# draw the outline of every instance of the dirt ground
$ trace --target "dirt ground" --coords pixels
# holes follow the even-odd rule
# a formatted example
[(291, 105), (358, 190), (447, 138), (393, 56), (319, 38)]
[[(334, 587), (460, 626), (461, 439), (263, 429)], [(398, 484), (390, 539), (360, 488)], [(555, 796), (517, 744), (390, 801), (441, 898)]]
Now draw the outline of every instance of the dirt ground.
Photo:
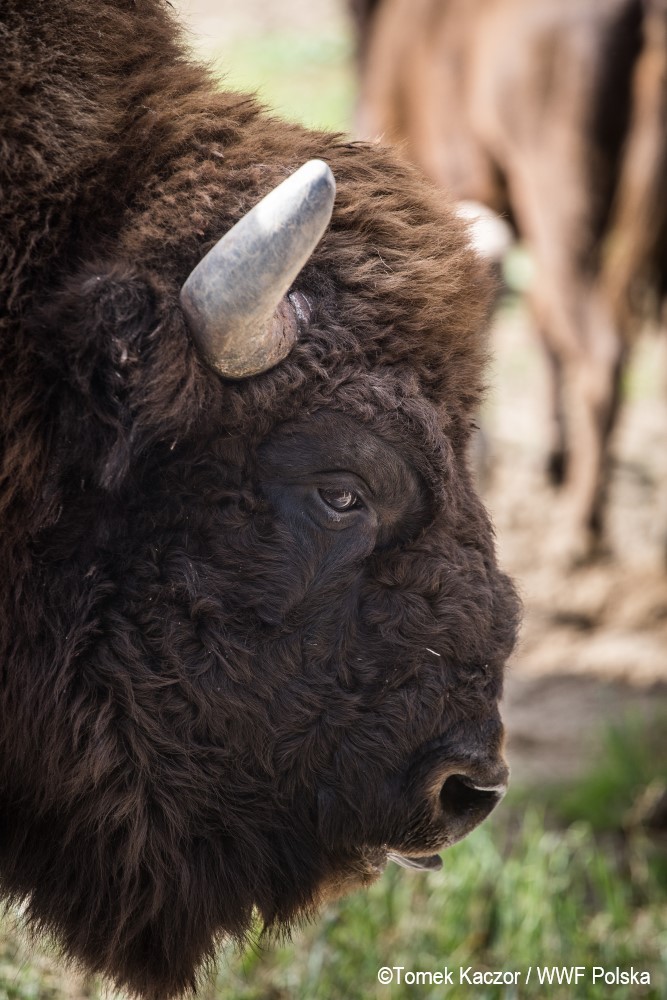
[(567, 779), (598, 751), (600, 729), (627, 716), (667, 718), (667, 372), (667, 336), (648, 333), (638, 345), (626, 383), (626, 399), (614, 442), (614, 463), (609, 495), (608, 556), (590, 565), (570, 569), (561, 557), (563, 500), (546, 482), (544, 463), (547, 436), (546, 373), (542, 358), (522, 309), (500, 312), (492, 336), (496, 361), (492, 394), (481, 422), (488, 430), (490, 474), (486, 498), (494, 517), (503, 565), (517, 579), (526, 608), (521, 642), (510, 666), (505, 711), (509, 735), (509, 754), (516, 777), (540, 780)]
[[(505, 701), (509, 755), (515, 778), (540, 782), (568, 779), (601, 750), (600, 734), (607, 725), (628, 716), (667, 717), (667, 336), (648, 338), (639, 346), (628, 383), (628, 398), (617, 433), (609, 513), (610, 556), (606, 560), (573, 570), (562, 565), (561, 500), (547, 484), (543, 471), (547, 427), (545, 368), (522, 310), (502, 310), (492, 335), (496, 362), (492, 391), (483, 417), (490, 470), (485, 495), (495, 520), (503, 564), (517, 580), (526, 606), (521, 642), (510, 666)], [(192, 34), (193, 46), (206, 56), (241, 38), (281, 31), (345, 30), (345, 0), (243, 0), (176, 0), (175, 5)]]

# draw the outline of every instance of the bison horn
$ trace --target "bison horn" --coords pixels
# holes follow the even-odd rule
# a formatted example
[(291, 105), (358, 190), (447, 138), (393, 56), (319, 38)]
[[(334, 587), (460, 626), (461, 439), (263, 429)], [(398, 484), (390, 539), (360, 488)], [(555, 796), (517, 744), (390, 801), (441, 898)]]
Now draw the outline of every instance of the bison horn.
[(193, 270), (181, 289), (180, 302), (193, 338), (212, 367), (227, 378), (241, 379), (268, 370), (287, 356), (297, 338), (297, 316), (292, 305), (283, 301), (286, 292), (312, 253), (330, 221), (335, 193), (335, 181), (329, 166), (321, 160), (310, 160), (268, 194), (227, 232)]

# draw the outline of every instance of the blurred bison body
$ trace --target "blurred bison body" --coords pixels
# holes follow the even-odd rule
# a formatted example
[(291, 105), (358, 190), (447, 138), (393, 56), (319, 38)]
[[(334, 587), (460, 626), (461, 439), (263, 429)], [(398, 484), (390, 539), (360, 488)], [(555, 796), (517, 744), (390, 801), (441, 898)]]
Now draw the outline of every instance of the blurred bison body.
[[(419, 867), (485, 817), (502, 793), (506, 778), (498, 711), (503, 665), (514, 641), (518, 606), (511, 585), (497, 569), (489, 520), (470, 483), (465, 454), (472, 414), (480, 397), (487, 282), (459, 220), (439, 207), (429, 188), (390, 154), (268, 119), (249, 97), (216, 92), (206, 72), (186, 59), (165, 6), (157, 0), (69, 0), (59, 4), (6, 0), (0, 25), (0, 183), (2, 412), (0, 642), (0, 874), (5, 897), (22, 903), (34, 928), (56, 933), (68, 954), (146, 996), (165, 996), (189, 988), (222, 934), (243, 939), (257, 910), (266, 926), (284, 928), (334, 894), (377, 877), (390, 855)], [(299, 334), (289, 354), (248, 378), (221, 377), (187, 325), (179, 291), (206, 251), (294, 168), (316, 154), (330, 162), (339, 186), (333, 222), (268, 323), (283, 348), (285, 331)]]
[(399, 143), (428, 176), (457, 197), (479, 201), (508, 216), (532, 249), (536, 272), (530, 294), (536, 322), (547, 351), (552, 382), (552, 437), (549, 465), (553, 480), (569, 479), (574, 550), (581, 554), (597, 544), (602, 528), (608, 444), (617, 413), (623, 367), (638, 321), (667, 293), (667, 7), (663, 0), (442, 0), (350, 0), (359, 27), (362, 92), (359, 115), (359, 132)]

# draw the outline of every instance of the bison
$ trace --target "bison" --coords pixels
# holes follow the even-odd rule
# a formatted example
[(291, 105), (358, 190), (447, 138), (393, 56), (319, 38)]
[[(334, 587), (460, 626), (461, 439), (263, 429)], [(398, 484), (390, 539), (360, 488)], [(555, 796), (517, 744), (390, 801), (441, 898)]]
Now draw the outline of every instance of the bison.
[(458, 197), (478, 201), (507, 216), (531, 248), (536, 272), (530, 295), (536, 325), (547, 354), (551, 385), (551, 438), (548, 467), (553, 482), (569, 484), (569, 554), (576, 559), (596, 553), (602, 540), (610, 438), (617, 416), (624, 367), (639, 324), (667, 293), (667, 11), (665, 0), (419, 0), (350, 0), (358, 31), (361, 80), (359, 131), (399, 144), (430, 178)]
[(438, 867), (437, 852), (467, 834), (498, 802), (508, 781), (498, 704), (519, 615), (514, 588), (497, 567), (492, 527), (471, 483), (465, 451), (482, 388), (489, 281), (464, 225), (419, 176), (389, 152), (276, 120), (248, 96), (217, 91), (209, 71), (190, 59), (164, 0), (5, 0), (0, 23), (0, 211), (2, 464), (0, 478), (0, 876), (4, 898), (19, 905), (33, 930), (54, 934), (68, 956), (140, 995), (163, 998), (193, 988), (221, 937), (244, 941), (257, 915), (267, 929), (286, 930), (333, 896), (378, 878), (390, 857), (413, 868)]

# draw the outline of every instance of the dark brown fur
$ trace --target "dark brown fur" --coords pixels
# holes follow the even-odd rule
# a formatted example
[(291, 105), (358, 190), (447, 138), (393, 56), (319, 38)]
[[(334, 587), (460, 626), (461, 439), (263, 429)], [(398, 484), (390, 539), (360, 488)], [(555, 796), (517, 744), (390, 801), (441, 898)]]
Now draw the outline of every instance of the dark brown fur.
[(571, 547), (574, 555), (588, 554), (601, 539), (610, 436), (617, 416), (623, 368), (638, 325), (646, 317), (648, 305), (660, 305), (667, 290), (667, 5), (659, 0), (377, 0), (371, 19), (363, 13), (370, 5), (356, 4), (363, 88), (359, 113), (359, 133), (394, 142), (451, 196), (479, 201), (508, 216), (532, 249), (536, 272), (530, 295), (538, 330), (546, 347), (552, 379), (552, 440), (548, 467), (556, 482), (567, 476), (571, 509)]
[[(2, 465), (0, 471), (0, 873), (5, 897), (23, 902), (33, 928), (56, 933), (67, 954), (145, 996), (162, 997), (190, 988), (222, 934), (244, 939), (256, 908), (267, 927), (287, 927), (329, 894), (378, 877), (387, 847), (427, 854), (445, 842), (424, 816), (424, 797), (438, 775), (462, 769), (483, 784), (498, 773), (502, 735), (497, 709), (504, 663), (514, 640), (518, 607), (510, 584), (496, 567), (491, 527), (470, 482), (465, 456), (471, 419), (481, 395), (488, 282), (460, 224), (413, 171), (384, 151), (275, 121), (246, 96), (216, 91), (207, 72), (185, 58), (167, 7), (157, 0), (5, 1), (0, 26), (0, 248)], [(310, 327), (288, 358), (270, 372), (235, 385), (206, 368), (189, 338), (177, 300), (182, 282), (207, 249), (270, 188), (312, 155), (328, 160), (339, 183), (333, 223), (296, 283), (315, 305)], [(374, 551), (333, 561), (330, 537), (306, 536), (271, 503), (277, 455), (321, 454), (339, 438), (348, 450), (382, 440), (404, 473), (421, 501), (398, 519), (401, 498), (386, 499), (390, 529)]]

